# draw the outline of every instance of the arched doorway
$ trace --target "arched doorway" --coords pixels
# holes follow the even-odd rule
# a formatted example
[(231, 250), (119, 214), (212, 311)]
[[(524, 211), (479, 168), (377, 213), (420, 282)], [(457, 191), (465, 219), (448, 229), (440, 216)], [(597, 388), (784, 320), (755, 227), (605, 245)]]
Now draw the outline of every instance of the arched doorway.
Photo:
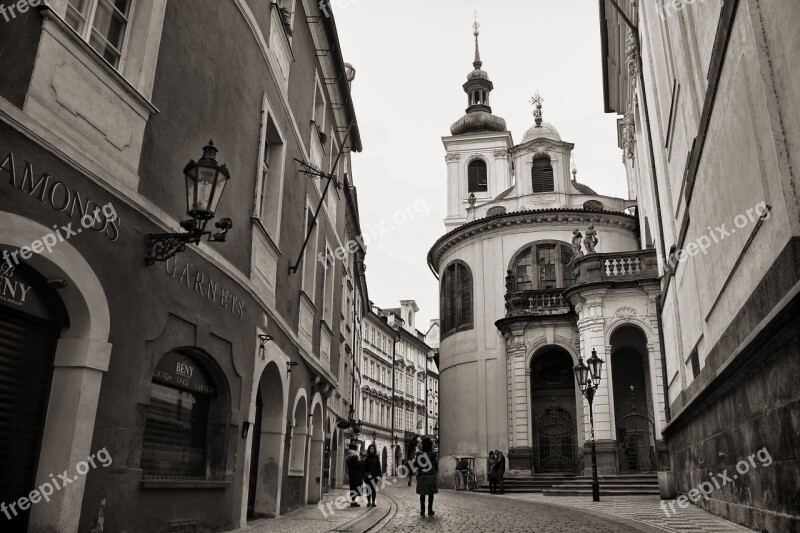
[(551, 346), (543, 349), (533, 357), (531, 364), (531, 401), (532, 433), (534, 472), (551, 473), (574, 473), (577, 468), (577, 438), (575, 386), (573, 374), (573, 361), (571, 355), (563, 349), (555, 346)]
[[(3, 414), (0, 418), (0, 469), (3, 473), (3, 482), (0, 486), (0, 502), (12, 502), (33, 490), (52, 380), (54, 356), (62, 328), (69, 326), (66, 310), (57, 292), (46, 284), (46, 280), (32, 268), (24, 263), (10, 269), (5, 262), (0, 267), (0, 376), (0, 395), (3, 405)], [(12, 533), (26, 531), (30, 512), (16, 509), (3, 530)], [(6, 517), (0, 517), (0, 521), (7, 522)]]
[(334, 424), (332, 436), (330, 442), (330, 450), (329, 454), (330, 468), (330, 488), (338, 488), (338, 479), (337, 481), (339, 457), (338, 453), (339, 449), (338, 443), (339, 433), (338, 429)]
[(275, 362), (269, 362), (262, 374), (257, 391), (255, 421), (252, 430), (251, 456), (248, 499), (248, 519), (264, 517), (273, 517), (277, 514), (280, 489), (280, 455), (285, 433), (285, 412), (283, 387), (279, 368)]
[(314, 504), (320, 501), (322, 492), (323, 464), (324, 451), (325, 431), (323, 424), (323, 406), (321, 400), (315, 400), (312, 412), (311, 427), (310, 426), (311, 436), (309, 450), (309, 464), (307, 476), (308, 490), (306, 503), (310, 504)]
[(657, 470), (655, 450), (655, 430), (652, 409), (649, 367), (647, 361), (646, 337), (637, 326), (622, 326), (611, 334), (611, 365), (616, 426), (618, 469), (619, 473), (632, 472), (653, 471)]
[(386, 474), (387, 470), (387, 466), (388, 456), (387, 448), (384, 445), (382, 452), (381, 470), (383, 474)]
[(400, 446), (396, 444), (394, 454), (394, 466), (393, 464), (394, 471), (394, 475), (397, 476), (398, 474), (398, 469), (402, 464), (402, 450)]

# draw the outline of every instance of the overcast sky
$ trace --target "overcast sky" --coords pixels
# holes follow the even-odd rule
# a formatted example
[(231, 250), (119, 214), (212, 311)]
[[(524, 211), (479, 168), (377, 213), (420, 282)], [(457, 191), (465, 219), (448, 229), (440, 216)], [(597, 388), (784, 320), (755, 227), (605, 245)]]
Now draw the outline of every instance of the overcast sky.
[(450, 125), (464, 114), (467, 98), (461, 87), (472, 68), (475, 41), (471, 31), (476, 9), (479, 14), (481, 60), (495, 87), (491, 97), (493, 113), (505, 119), (516, 144), (533, 123), (531, 97), (538, 89), (544, 98), (543, 119), (557, 127), (563, 140), (574, 143), (579, 180), (602, 194), (628, 198), (621, 150), (617, 146), (616, 115), (603, 113), (603, 100), (598, 1), (588, 0), (332, 0), (345, 61), (353, 64), (357, 73), (352, 89), (364, 150), (353, 156), (353, 180), (358, 189), (362, 227), (367, 238), (367, 279), (370, 298), (380, 307), (397, 307), (401, 299), (415, 299), (420, 308), (416, 327), (425, 332), (430, 319), (438, 317), (438, 283), (426, 264), (427, 251), (444, 232), (446, 169), (441, 137), (449, 134)]

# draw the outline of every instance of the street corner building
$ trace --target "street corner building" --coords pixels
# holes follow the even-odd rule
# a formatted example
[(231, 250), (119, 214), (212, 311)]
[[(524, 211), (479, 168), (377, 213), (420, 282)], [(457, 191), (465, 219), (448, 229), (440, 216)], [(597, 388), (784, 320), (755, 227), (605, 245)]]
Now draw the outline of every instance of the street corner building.
[[(339, 384), (352, 370), (360, 319), (366, 308), (361, 270), (365, 253), (360, 233), (349, 157), (362, 147), (349, 88), (356, 71), (342, 60), (334, 19), (314, 2), (295, 0), (266, 1), (66, 0), (22, 8), (0, 29), (0, 355), (0, 503), (17, 505), (0, 517), (1, 531), (222, 531), (244, 526), (249, 517), (275, 516), (319, 499), (328, 482), (327, 458), (332, 430), (340, 419), (351, 417), (352, 401)], [(42, 501), (27, 496), (64, 473), (73, 480)], [(102, 450), (111, 461), (80, 470)]]
[[(447, 191), (445, 233), (430, 249), (427, 260), (440, 285), (440, 395), (446, 416), (441, 417), (440, 484), (452, 487), (457, 457), (474, 457), (477, 474), (485, 480), (488, 451), (507, 451), (507, 476), (540, 488), (566, 482), (573, 489), (588, 488), (593, 440), (603, 494), (636, 494), (649, 487), (664, 498), (685, 494), (708, 511), (761, 531), (794, 531), (798, 524), (800, 485), (798, 406), (800, 279), (800, 197), (797, 185), (800, 141), (798, 43), (793, 26), (800, 21), (800, 7), (793, 2), (699, 1), (667, 14), (657, 12), (660, 3), (600, 0), (606, 112), (618, 114), (618, 139), (628, 183), (628, 199), (606, 196), (581, 183), (593, 170), (574, 165), (573, 144), (562, 138), (541, 95), (533, 96), (533, 123), (516, 145), (503, 119), (491, 111), (494, 86), (481, 58), (476, 23), (474, 63), (463, 86), (469, 107), (444, 138)], [(595, 353), (604, 363), (592, 405), (581, 394), (572, 370)], [(751, 467), (704, 498), (693, 489), (720, 472), (734, 473), (743, 459)]]

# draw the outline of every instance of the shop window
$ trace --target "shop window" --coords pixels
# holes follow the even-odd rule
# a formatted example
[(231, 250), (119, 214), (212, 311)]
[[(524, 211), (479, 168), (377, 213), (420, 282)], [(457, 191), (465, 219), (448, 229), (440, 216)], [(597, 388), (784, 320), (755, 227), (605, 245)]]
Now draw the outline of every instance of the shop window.
[(467, 266), (460, 262), (453, 262), (445, 268), (442, 278), (440, 294), (440, 307), (442, 319), (442, 338), (459, 331), (467, 330), (473, 328), (472, 307), (472, 276)]
[(468, 164), (468, 192), (485, 192), (488, 190), (487, 179), (487, 167), (485, 162), (480, 159), (476, 159)]
[(125, 41), (128, 32), (129, 20), (133, 0), (68, 0), (65, 17), (67, 23), (103, 57), (113, 68), (118, 68), (124, 51)]
[(213, 423), (213, 412), (219, 405), (216, 385), (200, 362), (194, 357), (175, 351), (164, 355), (156, 366), (153, 374), (142, 445), (141, 467), (146, 478), (200, 480), (211, 478), (220, 465), (209, 464), (209, 448), (219, 446), (220, 442), (208, 442)]
[(554, 192), (554, 184), (553, 169), (549, 159), (545, 158), (538, 158), (533, 160), (532, 165), (532, 189), (534, 193)]

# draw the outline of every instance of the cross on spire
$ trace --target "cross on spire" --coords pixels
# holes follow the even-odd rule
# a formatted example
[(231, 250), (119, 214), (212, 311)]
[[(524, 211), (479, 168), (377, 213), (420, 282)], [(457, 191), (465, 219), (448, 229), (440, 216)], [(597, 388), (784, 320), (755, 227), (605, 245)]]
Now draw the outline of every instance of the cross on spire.
[(544, 99), (538, 91), (534, 95), (529, 102), (535, 106), (533, 113), (536, 123), (536, 127), (541, 127), (542, 123), (542, 104)]

